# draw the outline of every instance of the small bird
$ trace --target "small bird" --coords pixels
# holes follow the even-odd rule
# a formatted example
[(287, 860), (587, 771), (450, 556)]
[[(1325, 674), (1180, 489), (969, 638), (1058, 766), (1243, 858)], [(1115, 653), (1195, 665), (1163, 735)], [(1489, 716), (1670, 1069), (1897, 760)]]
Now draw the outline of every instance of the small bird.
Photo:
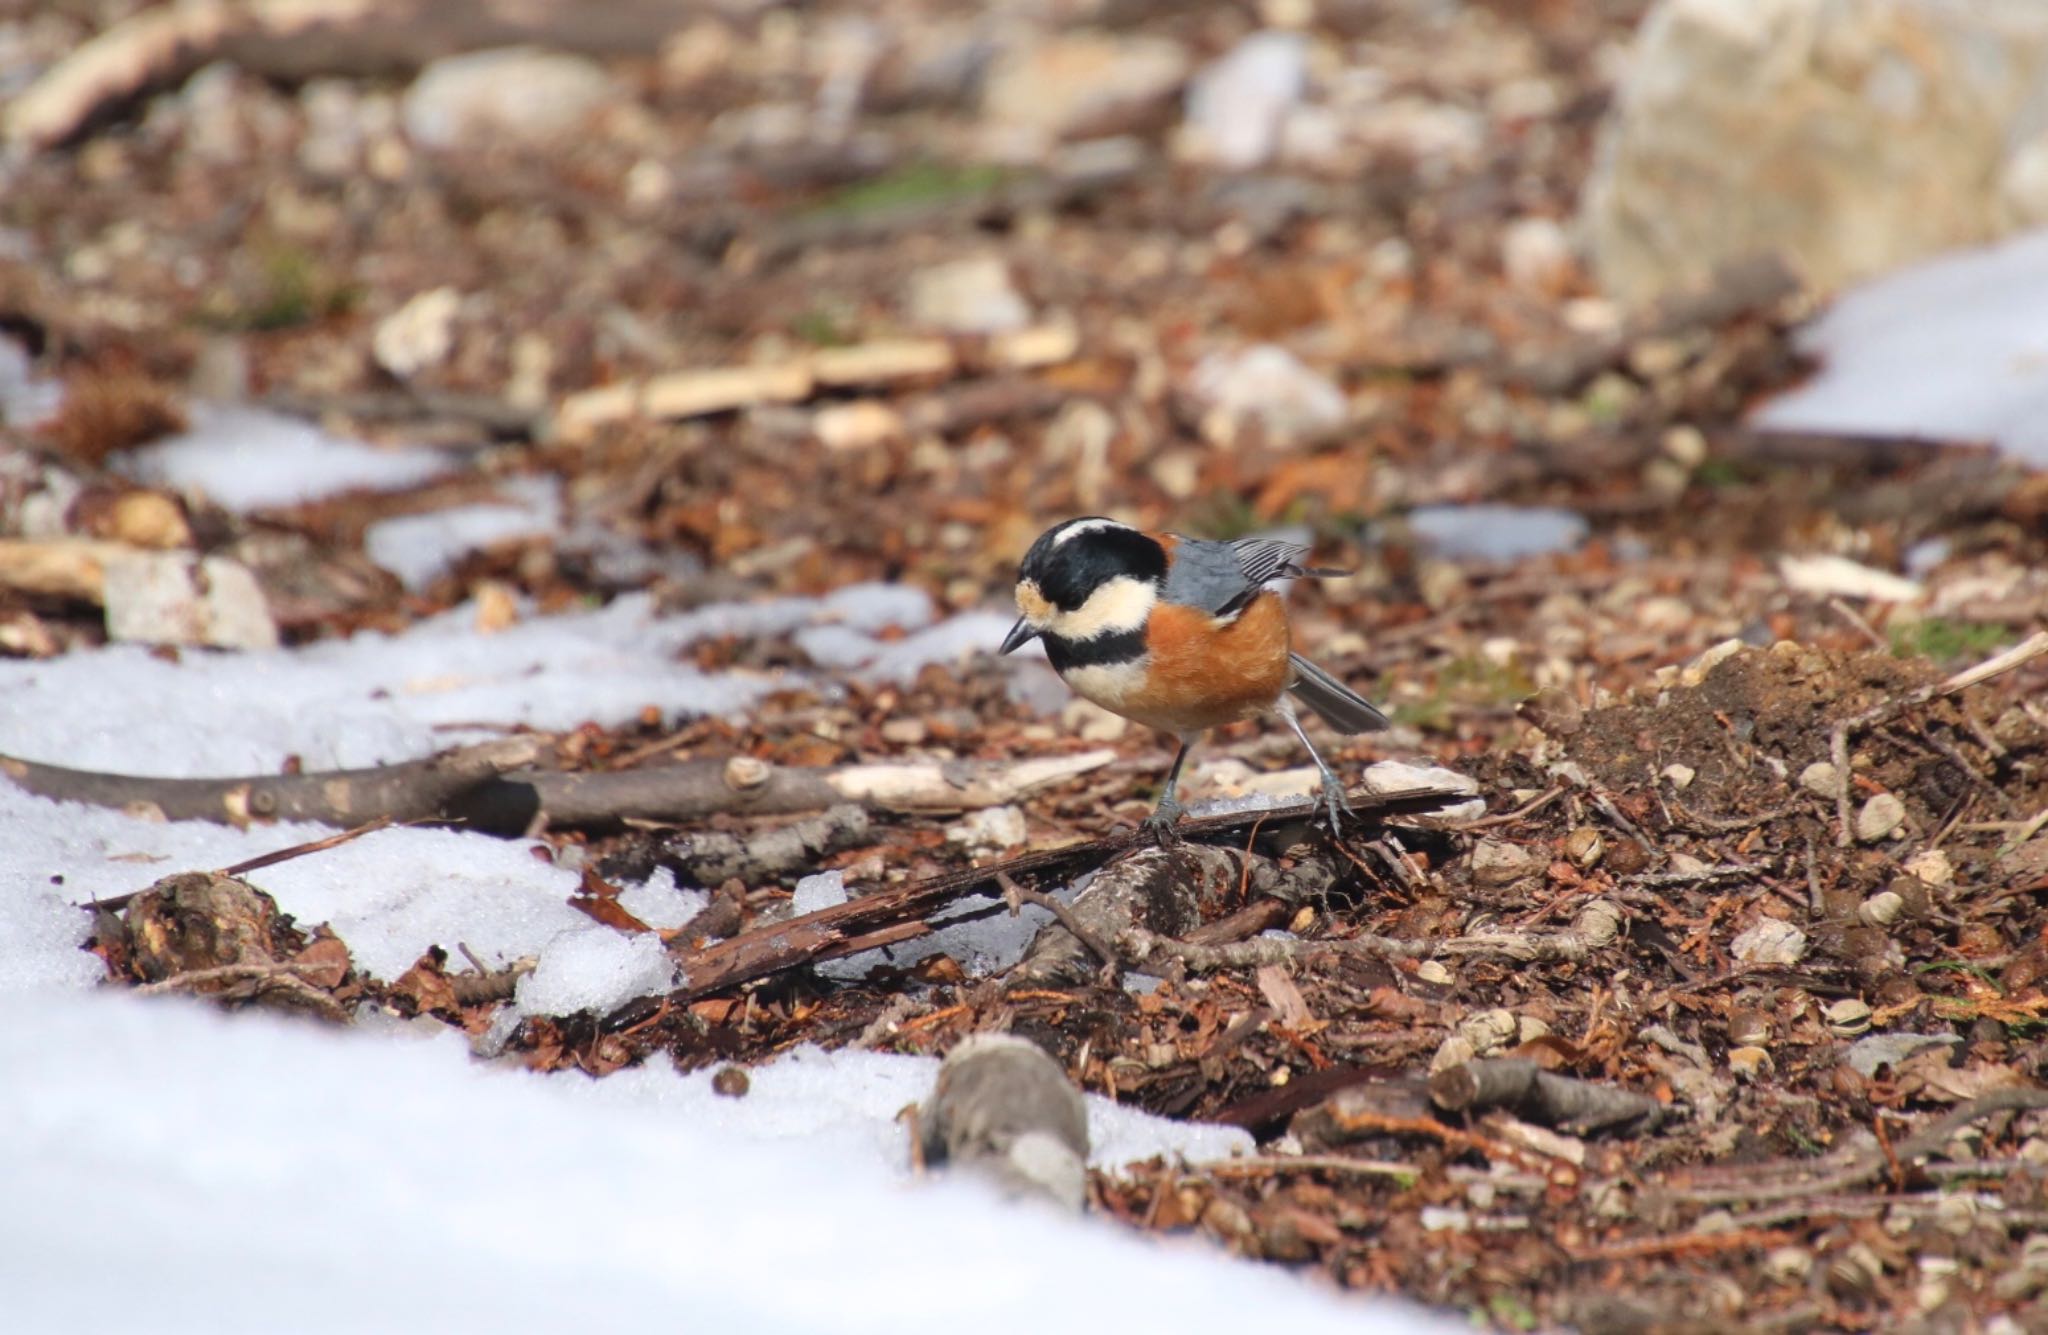
[(1322, 797), (1334, 832), (1345, 804), (1342, 786), (1302, 729), (1289, 692), (1344, 735), (1387, 729), (1390, 721), (1369, 702), (1291, 649), (1288, 618), (1282, 597), (1266, 586), (1274, 579), (1339, 573), (1300, 566), (1306, 545), (1260, 538), (1220, 542), (1142, 531), (1108, 518), (1092, 515), (1057, 523), (1038, 538), (1021, 562), (1015, 596), (1021, 615), (1000, 646), (1005, 655), (1040, 637), (1053, 668), (1073, 691), (1115, 714), (1174, 736), (1179, 744), (1157, 806), (1144, 825), (1157, 837), (1169, 839), (1183, 810), (1175, 795), (1180, 771), (1195, 739), (1210, 728), (1275, 713), (1293, 729), (1321, 771)]

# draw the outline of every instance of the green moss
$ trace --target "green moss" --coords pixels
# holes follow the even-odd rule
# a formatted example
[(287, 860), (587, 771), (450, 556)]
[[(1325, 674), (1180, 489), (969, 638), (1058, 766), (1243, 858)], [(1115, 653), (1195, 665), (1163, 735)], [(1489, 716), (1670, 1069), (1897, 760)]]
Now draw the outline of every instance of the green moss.
[(286, 243), (258, 244), (255, 251), (255, 274), (244, 292), (222, 291), (203, 304), (199, 316), (203, 323), (226, 330), (260, 332), (298, 327), (353, 310), (361, 301), (362, 289), (336, 274), (322, 259), (302, 246)]
[(1502, 1293), (1494, 1295), (1487, 1301), (1487, 1315), (1497, 1327), (1511, 1330), (1532, 1331), (1538, 1327), (1539, 1319), (1533, 1308), (1518, 1295)]
[(1509, 707), (1535, 693), (1536, 685), (1519, 663), (1502, 664), (1475, 654), (1451, 659), (1438, 672), (1429, 695), (1424, 700), (1399, 704), (1392, 711), (1394, 721), (1426, 731), (1449, 731), (1460, 709)]
[(1979, 659), (1987, 656), (2013, 639), (2013, 632), (2009, 627), (1996, 623), (1959, 622), (1937, 617), (1924, 619), (1891, 628), (1889, 636), (1893, 652), (1897, 657), (1924, 657), (1940, 662), (1964, 658)]
[(915, 164), (844, 188), (826, 197), (806, 212), (812, 215), (862, 216), (974, 198), (991, 192), (1005, 180), (1001, 168), (984, 164), (956, 165), (927, 162)]

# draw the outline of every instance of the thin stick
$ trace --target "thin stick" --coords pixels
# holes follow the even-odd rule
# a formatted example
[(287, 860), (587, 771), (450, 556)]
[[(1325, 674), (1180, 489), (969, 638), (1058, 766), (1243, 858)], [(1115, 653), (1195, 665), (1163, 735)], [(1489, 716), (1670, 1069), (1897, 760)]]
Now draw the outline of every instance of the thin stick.
[(1193, 1171), (1215, 1177), (1257, 1177), (1289, 1172), (1327, 1172), (1332, 1174), (1413, 1179), (1421, 1177), (1422, 1171), (1417, 1165), (1398, 1162), (1349, 1158), (1337, 1155), (1276, 1156), (1247, 1157), (1195, 1165)]
[(1014, 916), (1020, 903), (1029, 903), (1045, 909), (1069, 932), (1102, 961), (1112, 978), (1122, 964), (1117, 955), (1078, 919), (1070, 907), (1052, 896), (1020, 885), (1006, 873), (998, 872), (995, 877)]
[(395, 822), (388, 815), (337, 834), (267, 853), (221, 869), (216, 874), (225, 877), (236, 877), (304, 856), (328, 850), (353, 841), (373, 832), (392, 826)]

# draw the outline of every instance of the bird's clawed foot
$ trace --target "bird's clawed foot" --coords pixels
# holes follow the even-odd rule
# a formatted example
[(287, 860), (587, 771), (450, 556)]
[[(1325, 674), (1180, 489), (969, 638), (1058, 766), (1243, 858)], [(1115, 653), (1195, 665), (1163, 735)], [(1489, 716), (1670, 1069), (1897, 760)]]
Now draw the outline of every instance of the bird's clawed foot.
[(1324, 769), (1319, 792), (1332, 836), (1340, 839), (1342, 834), (1342, 817), (1353, 814), (1341, 783), (1334, 773)]
[(1141, 830), (1157, 844), (1163, 847), (1171, 847), (1182, 842), (1177, 827), (1184, 811), (1180, 803), (1169, 794), (1161, 799), (1153, 812), (1142, 822)]

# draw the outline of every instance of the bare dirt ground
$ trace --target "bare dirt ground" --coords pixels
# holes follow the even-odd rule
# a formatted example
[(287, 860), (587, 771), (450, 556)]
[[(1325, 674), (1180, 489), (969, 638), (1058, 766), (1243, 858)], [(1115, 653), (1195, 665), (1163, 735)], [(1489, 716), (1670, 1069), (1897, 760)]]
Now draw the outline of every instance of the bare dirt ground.
[[(1333, 761), (1430, 760), (1477, 778), (1488, 815), (1330, 843), (1298, 822), (1239, 819), (1193, 845), (1250, 851), (1198, 911), (1249, 925), (1150, 967), (1166, 981), (975, 979), (946, 957), (849, 985), (798, 967), (580, 1022), (529, 1021), (510, 1045), (535, 1066), (603, 1073), (640, 1061), (745, 1065), (805, 1041), (935, 1053), (973, 1029), (1006, 1026), (1046, 1044), (1082, 1086), (1168, 1115), (1242, 1124), (1267, 1152), (1226, 1169), (1162, 1165), (1091, 1183), (1092, 1205), (1140, 1230), (1195, 1231), (1243, 1257), (1467, 1312), (1496, 1329), (2038, 1329), (2048, 1280), (2048, 1130), (2040, 1095), (2048, 999), (2048, 659), (1947, 692), (1946, 679), (2020, 641), (2048, 615), (2048, 486), (1982, 450), (1750, 435), (1740, 410), (1802, 373), (1787, 333), (1809, 304), (1762, 268), (1651, 317), (1605, 311), (1573, 264), (1509, 272), (1510, 229), (1570, 216), (1634, 3), (1325, 6), (1317, 37), (1380, 89), (1381, 119), (1323, 160), (1225, 172), (1175, 155), (1177, 103), (1136, 107), (1088, 130), (1119, 145), (1099, 172), (986, 164), (987, 110), (931, 72), (965, 6), (887, 6), (867, 95), (831, 144), (771, 129), (818, 98), (837, 9), (703, 19), (656, 54), (605, 62), (623, 92), (574, 143), (427, 153), (373, 128), (334, 148), (332, 122), (376, 126), (404, 78), (269, 79), (223, 64), (19, 168), (0, 206), (0, 319), (71, 391), (56, 427), (10, 441), (84, 480), (77, 531), (101, 533), (130, 485), (99, 470), (105, 454), (168, 430), (194, 386), (228, 387), (377, 439), (458, 443), (474, 462), (459, 482), (242, 518), (183, 500), (195, 541), (253, 566), (293, 642), (398, 626), (495, 588), (560, 608), (651, 587), (673, 606), (894, 578), (959, 611), (1005, 601), (1016, 557), (1046, 522), (1099, 509), (1214, 537), (1292, 524), (1356, 576), (1293, 591), (1300, 642), (1403, 725), (1339, 748)], [(563, 768), (597, 772), (699, 758), (820, 767), (933, 753), (1001, 761), (1113, 745), (1119, 761), (1022, 802), (1034, 849), (1084, 848), (1144, 814), (1166, 756), (1156, 738), (1019, 698), (1005, 665), (985, 656), (896, 687), (779, 695), (754, 714), (547, 738)], [(946, 367), (674, 420), (617, 419), (566, 432), (556, 411), (579, 392), (684, 368), (754, 367), (911, 336), (905, 285), (948, 261), (994, 253), (1033, 315), (1074, 335), (1037, 362), (962, 334)], [(359, 551), (371, 520), (489, 495), (508, 477), (559, 474), (578, 513), (667, 558), (621, 574), (526, 541), (475, 554), (421, 593), (405, 593)], [(964, 874), (976, 860), (937, 817), (882, 816), (803, 867), (725, 877), (725, 917), (672, 943), (686, 953), (775, 920), (798, 870), (843, 867), (858, 897)], [(1280, 342), (1345, 396), (1343, 421), (1294, 431), (1205, 401), (1193, 367), (1216, 346)], [(1408, 522), (1418, 505), (1558, 505), (1586, 519), (1586, 540), (1509, 562), (1435, 550)], [(1492, 1057), (1649, 1099), (1601, 1126), (1519, 1094), (1462, 1105), (1432, 1078)], [(340, 961), (313, 988), (331, 1006), (374, 995), (482, 1033), (501, 994), (437, 960), (399, 979), (362, 978)], [(548, 830), (537, 842), (587, 855), (599, 915), (608, 877), (679, 864), (678, 837), (758, 833), (789, 818), (723, 815), (677, 830)], [(1208, 60), (1252, 26), (1243, 9), (1135, 3), (1098, 16), (1113, 44), (1160, 38)], [(446, 284), (464, 293), (449, 355), (401, 380), (376, 359), (374, 335), (414, 294)], [(9, 652), (56, 653), (103, 636), (88, 604), (0, 591)], [(1789, 577), (1778, 557), (1818, 552), (1918, 574), (1926, 597), (1902, 608)], [(22, 42), (63, 50), (108, 16), (64, 9), (8, 18)], [(734, 639), (699, 648), (700, 666), (801, 664), (794, 643)], [(1258, 771), (1296, 763), (1281, 737), (1247, 724), (1210, 743)], [(107, 924), (99, 944), (117, 975), (140, 976), (132, 927)], [(1027, 890), (1076, 868), (1017, 867)]]

